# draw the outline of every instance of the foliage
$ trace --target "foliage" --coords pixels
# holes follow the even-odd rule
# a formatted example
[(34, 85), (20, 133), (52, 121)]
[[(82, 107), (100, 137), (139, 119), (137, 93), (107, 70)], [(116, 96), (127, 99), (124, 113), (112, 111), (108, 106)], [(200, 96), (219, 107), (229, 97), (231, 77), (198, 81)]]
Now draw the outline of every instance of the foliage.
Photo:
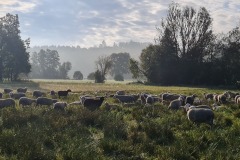
[(102, 75), (101, 71), (99, 70), (97, 70), (94, 74), (95, 83), (103, 83), (105, 79)]
[(91, 72), (93, 73), (89, 73), (89, 75), (87, 77), (88, 80), (95, 80), (95, 72)]
[(98, 83), (104, 83), (104, 82), (106, 78), (106, 76), (109, 72), (112, 66), (111, 57), (107, 56), (100, 56), (96, 62), (96, 65), (97, 69), (95, 73), (95, 82)]
[[(134, 104), (130, 107), (124, 106), (109, 96), (105, 101), (118, 107), (107, 109), (102, 106), (99, 110), (91, 111), (85, 108), (81, 105), (69, 105), (63, 112), (55, 111), (50, 107), (44, 106), (38, 107), (32, 106), (23, 108), (17, 104), (15, 108), (2, 108), (0, 111), (0, 155), (1, 159), (225, 159), (227, 156), (230, 159), (238, 159), (240, 155), (238, 151), (239, 147), (240, 112), (239, 105), (235, 104), (231, 101), (222, 108), (214, 111), (215, 116), (213, 129), (206, 124), (196, 125), (188, 120), (185, 112), (181, 110), (173, 111), (167, 109), (167, 104), (156, 103), (150, 106), (138, 104)], [(106, 84), (84, 83), (82, 85), (86, 90), (81, 88), (77, 89), (82, 83), (77, 83), (42, 82), (38, 84), (18, 83), (11, 84), (15, 87), (26, 86), (33, 91), (37, 86), (46, 87), (49, 91), (57, 86), (61, 89), (69, 86), (77, 90), (76, 94), (71, 94), (64, 100), (68, 103), (79, 100), (79, 96), (83, 94), (96, 94), (94, 91), (98, 90), (98, 96), (107, 93), (114, 94), (118, 86), (132, 93), (139, 93), (139, 90), (146, 91), (153, 95), (168, 91), (175, 93), (180, 93), (188, 95), (195, 93), (201, 100), (203, 97), (202, 93), (206, 92), (215, 93), (222, 93), (225, 89), (218, 89), (178, 87), (167, 87), (157, 86)], [(29, 91), (26, 96), (32, 96)], [(213, 101), (208, 102), (212, 105)]]
[(162, 20), (160, 27), (158, 28), (159, 36), (156, 40), (156, 45), (150, 45), (141, 51), (140, 62), (130, 59), (130, 70), (133, 75), (133, 78), (138, 78), (142, 74), (147, 78), (148, 82), (166, 85), (180, 85), (184, 84), (191, 85), (235, 85), (240, 78), (239, 75), (239, 64), (240, 59), (239, 55), (239, 28), (237, 27), (231, 31), (226, 35), (218, 36), (214, 35), (212, 29), (212, 19), (207, 10), (202, 6), (198, 11), (193, 8), (188, 6), (181, 8), (179, 4), (173, 2), (169, 7), (168, 13), (166, 18)]
[(68, 74), (69, 71), (71, 70), (72, 66), (70, 62), (63, 62), (59, 67), (59, 78), (62, 79), (69, 79)]
[(18, 15), (13, 15), (8, 13), (5, 17), (0, 18), (0, 32), (1, 36), (0, 41), (0, 49), (1, 47), (0, 54), (0, 81), (3, 81), (3, 79), (7, 79), (10, 81), (16, 81), (19, 77), (17, 76), (21, 73), (29, 74), (31, 67), (29, 61), (29, 53), (26, 51), (29, 46), (30, 42), (30, 39), (25, 40), (22, 40), (20, 35)]
[(240, 34), (240, 29), (238, 26), (228, 33), (228, 35), (223, 38), (222, 52), (221, 63), (225, 65), (221, 65), (222, 72), (224, 73), (223, 76), (225, 83), (229, 84), (233, 84), (240, 80), (240, 69), (239, 71), (240, 65), (240, 49), (239, 51), (240, 45), (240, 38), (239, 40)]
[(128, 66), (130, 57), (129, 53), (125, 53), (127, 52), (123, 53), (112, 53), (110, 56), (112, 64), (112, 66), (110, 72), (110, 73), (112, 76), (117, 75), (123, 75), (129, 73), (129, 68)]
[(82, 75), (81, 71), (75, 71), (73, 75), (73, 79), (78, 80), (82, 80), (83, 78), (83, 73)]
[(114, 76), (114, 80), (117, 81), (124, 81), (124, 79), (123, 75), (119, 74), (117, 74)]
[(132, 78), (138, 78), (142, 76), (143, 75), (145, 74), (142, 72), (145, 72), (141, 69), (140, 68), (139, 62), (136, 60), (132, 58), (130, 58), (129, 63), (129, 68), (132, 74)]
[(31, 58), (32, 62), (31, 64), (32, 64), (31, 78), (39, 78), (58, 79), (68, 79), (67, 73), (71, 70), (72, 66), (70, 62), (63, 62), (61, 65), (59, 56), (58, 51), (54, 50), (47, 49), (45, 50), (41, 49), (38, 53), (36, 52), (34, 52)]

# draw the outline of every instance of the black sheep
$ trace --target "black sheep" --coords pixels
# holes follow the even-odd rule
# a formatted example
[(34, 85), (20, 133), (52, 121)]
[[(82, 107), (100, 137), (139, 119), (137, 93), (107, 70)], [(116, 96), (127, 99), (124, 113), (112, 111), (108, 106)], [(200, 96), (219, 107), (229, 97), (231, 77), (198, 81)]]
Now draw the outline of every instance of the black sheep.
[(99, 97), (95, 98), (86, 98), (83, 102), (83, 106), (92, 111), (93, 111), (99, 108), (102, 104), (104, 100), (104, 97)]
[(58, 94), (59, 98), (62, 97), (67, 97), (69, 91), (70, 92), (72, 91), (69, 89), (66, 91), (58, 91)]

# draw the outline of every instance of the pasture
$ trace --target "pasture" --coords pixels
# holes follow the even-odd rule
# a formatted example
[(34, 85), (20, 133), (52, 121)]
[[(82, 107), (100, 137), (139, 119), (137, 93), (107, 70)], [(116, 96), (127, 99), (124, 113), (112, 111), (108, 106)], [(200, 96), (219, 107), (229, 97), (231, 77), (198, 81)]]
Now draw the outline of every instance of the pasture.
[[(233, 102), (233, 100), (229, 100), (227, 104), (221, 104), (223, 107), (218, 110), (214, 111), (214, 124), (212, 128), (207, 124), (196, 125), (188, 120), (185, 112), (182, 110), (173, 111), (168, 109), (168, 104), (164, 104), (157, 102), (152, 105), (144, 105), (140, 103), (125, 105), (120, 103), (112, 97), (106, 97), (100, 109), (93, 111), (88, 110), (81, 105), (74, 105), (66, 107), (65, 111), (55, 111), (52, 107), (44, 106), (35, 106), (23, 107), (18, 105), (18, 100), (16, 100), (16, 108), (8, 107), (0, 109), (0, 159), (54, 159), (58, 160), (69, 159), (134, 159), (138, 160), (153, 159), (204, 159), (208, 160), (223, 159), (240, 159), (240, 105)], [(115, 83), (110, 81), (103, 84), (96, 84), (90, 81), (48, 81), (36, 80), (32, 81), (19, 83), (4, 83), (0, 84), (0, 93), (5, 88), (11, 88), (15, 90), (19, 87), (28, 87), (27, 96), (32, 98), (32, 90), (40, 90), (46, 92), (71, 89), (72, 91), (68, 96), (57, 100), (69, 103), (79, 100), (79, 96), (84, 95), (88, 95), (105, 96), (106, 94), (113, 94), (118, 90), (124, 90), (128, 94), (136, 94), (144, 92), (156, 95), (166, 92), (189, 95), (196, 94), (203, 104), (212, 105), (214, 101), (204, 99), (203, 93), (223, 93), (227, 89), (216, 88), (173, 86), (150, 86), (139, 84), (128, 84), (128, 82)], [(114, 105), (114, 108), (106, 109), (105, 102)], [(8, 94), (4, 94), (3, 98), (8, 98)], [(234, 92), (239, 92), (239, 90), (231, 90)]]

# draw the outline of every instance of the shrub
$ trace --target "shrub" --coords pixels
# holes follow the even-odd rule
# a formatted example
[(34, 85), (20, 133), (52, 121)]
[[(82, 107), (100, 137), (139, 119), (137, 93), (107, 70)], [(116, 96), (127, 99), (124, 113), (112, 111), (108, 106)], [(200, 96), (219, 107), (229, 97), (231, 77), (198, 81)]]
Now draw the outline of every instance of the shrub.
[(95, 78), (95, 73), (93, 72), (91, 73), (87, 76), (88, 81), (89, 80), (94, 80)]
[(117, 74), (114, 76), (114, 80), (117, 81), (124, 81), (124, 79), (123, 75), (119, 74)]
[(73, 75), (73, 79), (78, 80), (82, 80), (83, 78), (83, 74), (79, 71), (75, 71)]
[(102, 75), (101, 71), (98, 70), (94, 73), (95, 83), (103, 83), (105, 79), (106, 78)]

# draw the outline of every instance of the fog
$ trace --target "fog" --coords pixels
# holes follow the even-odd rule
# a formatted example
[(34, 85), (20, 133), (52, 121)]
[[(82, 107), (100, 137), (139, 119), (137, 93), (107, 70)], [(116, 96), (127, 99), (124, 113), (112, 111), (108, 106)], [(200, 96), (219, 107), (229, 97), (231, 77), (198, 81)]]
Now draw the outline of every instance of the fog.
[(149, 45), (149, 43), (144, 43), (129, 41), (131, 42), (122, 42), (118, 44), (116, 44), (112, 46), (105, 46), (103, 43), (98, 46), (87, 48), (82, 48), (79, 46), (36, 46), (29, 49), (27, 50), (30, 52), (30, 56), (31, 56), (33, 52), (38, 52), (42, 49), (47, 49), (54, 50), (58, 51), (60, 57), (60, 62), (64, 62), (68, 61), (72, 63), (72, 68), (69, 73), (69, 77), (72, 78), (73, 73), (78, 70), (81, 71), (85, 79), (87, 77), (89, 73), (94, 72), (96, 69), (95, 61), (97, 60), (99, 56), (106, 55), (110, 55), (113, 53), (117, 53), (126, 52), (130, 54), (131, 58), (133, 58), (138, 59), (141, 53), (142, 49), (147, 48), (145, 47)]

